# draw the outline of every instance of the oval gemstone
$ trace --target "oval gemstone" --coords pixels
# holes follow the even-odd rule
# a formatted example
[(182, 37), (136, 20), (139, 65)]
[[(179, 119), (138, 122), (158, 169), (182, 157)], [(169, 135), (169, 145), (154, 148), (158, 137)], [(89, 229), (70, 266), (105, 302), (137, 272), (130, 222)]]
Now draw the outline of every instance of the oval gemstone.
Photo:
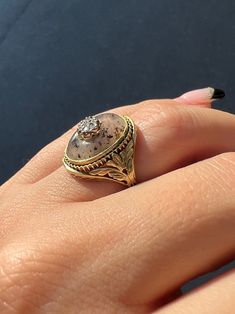
[(66, 152), (68, 158), (79, 161), (80, 160), (88, 159), (94, 157), (105, 150), (110, 147), (123, 135), (125, 130), (126, 124), (125, 120), (120, 116), (116, 114), (112, 113), (106, 113), (102, 114), (99, 114), (94, 117), (99, 120), (100, 124), (100, 131), (97, 135), (93, 137), (88, 140), (83, 139), (78, 135), (77, 131), (74, 133), (69, 142)]

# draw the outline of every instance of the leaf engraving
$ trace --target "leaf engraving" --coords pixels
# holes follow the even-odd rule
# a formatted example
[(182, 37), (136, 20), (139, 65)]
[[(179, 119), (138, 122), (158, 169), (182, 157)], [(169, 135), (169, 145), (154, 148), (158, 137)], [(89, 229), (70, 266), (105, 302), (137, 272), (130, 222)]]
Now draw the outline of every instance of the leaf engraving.
[(122, 172), (116, 171), (112, 170), (114, 171), (110, 171), (109, 176), (110, 176), (114, 179), (121, 181), (121, 180), (125, 180), (125, 176)]
[(110, 168), (108, 167), (101, 167), (90, 171), (89, 174), (94, 175), (104, 176), (106, 175), (110, 172)]
[(90, 175), (97, 176), (106, 176), (118, 181), (128, 181), (130, 180), (130, 176), (133, 175), (133, 163), (134, 145), (134, 141), (131, 140), (127, 145), (125, 149), (118, 154), (117, 153), (113, 153), (112, 158), (106, 162), (105, 166), (94, 169), (90, 171)]
[(112, 157), (113, 162), (117, 164), (122, 164), (123, 162), (122, 158), (117, 154), (115, 152)]

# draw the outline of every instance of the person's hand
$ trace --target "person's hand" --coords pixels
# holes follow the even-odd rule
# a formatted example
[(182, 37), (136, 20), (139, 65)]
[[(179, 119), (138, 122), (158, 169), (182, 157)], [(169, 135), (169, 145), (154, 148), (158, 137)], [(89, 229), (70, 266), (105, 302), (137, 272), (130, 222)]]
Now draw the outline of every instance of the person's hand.
[(206, 313), (233, 314), (235, 306), (235, 272), (230, 272), (186, 296), (177, 298), (181, 285), (194, 277), (220, 266), (234, 257), (235, 245), (235, 115), (210, 109), (210, 88), (172, 100), (148, 100), (135, 105), (119, 108), (113, 111), (132, 117), (138, 129), (136, 159), (137, 186), (126, 189), (116, 183), (91, 181), (75, 178), (67, 173), (61, 163), (65, 146), (71, 135), (71, 130), (40, 151), (26, 166), (0, 188), (0, 313), (45, 314), (116, 313), (202, 314)]

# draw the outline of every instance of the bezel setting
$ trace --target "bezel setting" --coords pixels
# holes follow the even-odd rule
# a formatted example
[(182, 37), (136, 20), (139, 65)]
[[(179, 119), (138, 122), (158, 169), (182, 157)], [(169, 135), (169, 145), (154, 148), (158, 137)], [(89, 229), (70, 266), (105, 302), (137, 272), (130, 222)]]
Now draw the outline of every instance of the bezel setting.
[[(69, 158), (66, 147), (65, 154), (63, 160), (64, 165), (68, 171), (70, 173), (76, 176), (89, 179), (107, 180), (111, 180), (122, 184), (128, 186), (133, 186), (136, 182), (134, 167), (134, 155), (136, 140), (136, 131), (135, 126), (133, 122), (129, 117), (125, 116), (120, 116), (123, 120), (125, 126), (124, 130), (122, 134), (112, 145), (91, 158), (76, 160)], [(99, 132), (102, 130), (101, 124), (99, 124), (100, 129)], [(85, 120), (84, 118), (79, 124)]]

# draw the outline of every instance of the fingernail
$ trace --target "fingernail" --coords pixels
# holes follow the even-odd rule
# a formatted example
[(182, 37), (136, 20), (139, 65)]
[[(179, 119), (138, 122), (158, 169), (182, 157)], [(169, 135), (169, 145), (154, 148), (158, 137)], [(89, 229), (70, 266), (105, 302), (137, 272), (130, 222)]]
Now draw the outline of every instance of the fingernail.
[(220, 99), (224, 98), (225, 96), (225, 92), (223, 90), (219, 89), (214, 89), (214, 94), (213, 92), (212, 98), (213, 100)]
[(224, 98), (225, 94), (225, 93), (223, 90), (215, 88), (208, 87), (206, 88), (190, 91), (184, 94), (177, 98), (175, 99), (182, 103), (189, 104), (195, 104), (193, 105), (199, 104), (203, 104), (210, 103), (211, 101), (220, 99)]

